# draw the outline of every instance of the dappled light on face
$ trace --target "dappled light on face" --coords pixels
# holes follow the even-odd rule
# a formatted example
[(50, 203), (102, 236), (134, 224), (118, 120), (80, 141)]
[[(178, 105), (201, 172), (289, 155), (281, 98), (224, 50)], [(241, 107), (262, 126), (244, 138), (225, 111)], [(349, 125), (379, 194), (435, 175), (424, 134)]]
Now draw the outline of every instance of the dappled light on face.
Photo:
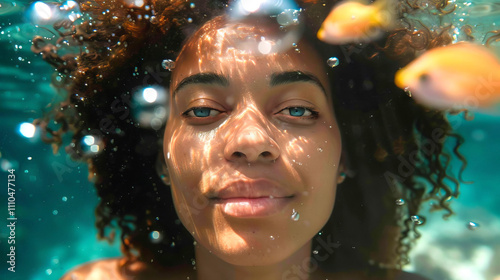
[[(324, 65), (308, 42), (294, 42), (295, 46), (300, 45), (301, 53), (289, 48), (285, 53), (275, 48), (280, 44), (272, 37), (281, 31), (265, 23), (237, 22), (221, 17), (202, 27), (183, 48), (172, 72), (171, 95), (171, 112), (166, 129), (164, 147), (176, 208), (184, 225), (203, 248), (227, 262), (239, 265), (265, 265), (283, 260), (307, 242), (326, 222), (331, 213), (335, 197), (336, 172), (328, 172), (338, 166), (340, 149), (331, 150), (321, 145), (326, 141), (340, 147), (340, 135), (330, 129), (335, 122), (332, 109), (328, 104), (329, 95)], [(324, 153), (314, 152), (320, 146), (325, 149)], [(306, 155), (315, 155), (311, 161)]]
[[(293, 19), (284, 20), (281, 16), (282, 23), (277, 22), (275, 17), (264, 16), (256, 18), (254, 16), (235, 21), (228, 20), (224, 22), (215, 20), (212, 24), (217, 27), (225, 27), (211, 30), (195, 36), (199, 36), (200, 40), (193, 41), (187, 44), (187, 47), (196, 49), (205, 52), (210, 49), (211, 59), (216, 59), (221, 56), (232, 55), (245, 59), (241, 56), (252, 55), (258, 56), (276, 53), (281, 53), (295, 47), (300, 39), (302, 28), (299, 19), (299, 11), (291, 12)], [(251, 24), (261, 20), (267, 24), (257, 25)], [(287, 26), (282, 25), (284, 22), (291, 23)]]

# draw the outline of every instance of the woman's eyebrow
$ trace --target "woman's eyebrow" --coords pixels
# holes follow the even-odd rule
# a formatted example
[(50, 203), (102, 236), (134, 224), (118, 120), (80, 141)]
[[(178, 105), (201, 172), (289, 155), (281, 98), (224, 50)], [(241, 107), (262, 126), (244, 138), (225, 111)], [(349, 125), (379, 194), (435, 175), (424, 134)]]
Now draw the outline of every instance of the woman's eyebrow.
[(177, 86), (173, 93), (174, 96), (178, 91), (184, 87), (194, 84), (202, 84), (219, 85), (225, 87), (229, 86), (229, 82), (227, 78), (221, 74), (214, 73), (210, 72), (206, 73), (198, 73), (187, 77), (182, 80)]
[(271, 76), (270, 86), (274, 86), (291, 83), (298, 82), (309, 82), (314, 84), (320, 88), (326, 96), (326, 91), (324, 87), (316, 76), (312, 74), (299, 71), (286, 71), (288, 72), (274, 73)]

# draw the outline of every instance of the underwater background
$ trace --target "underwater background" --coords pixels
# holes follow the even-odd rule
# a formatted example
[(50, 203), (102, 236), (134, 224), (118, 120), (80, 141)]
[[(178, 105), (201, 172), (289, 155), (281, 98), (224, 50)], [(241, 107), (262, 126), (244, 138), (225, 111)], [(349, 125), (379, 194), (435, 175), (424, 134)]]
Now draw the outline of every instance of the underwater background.
[[(118, 242), (111, 244), (96, 239), (97, 231), (94, 226), (94, 208), (98, 201), (93, 186), (88, 180), (88, 170), (85, 164), (71, 161), (63, 149), (54, 154), (51, 146), (43, 143), (36, 131), (32, 134), (30, 123), (41, 116), (48, 104), (63, 99), (50, 84), (53, 79), (53, 68), (30, 50), (32, 37), (45, 31), (33, 23), (31, 16), (34, 1), (8, 1), (0, 0), (0, 177), (2, 188), (0, 192), (0, 208), (2, 213), (0, 227), (0, 279), (58, 279), (71, 268), (88, 261), (121, 255)], [(426, 224), (420, 228), (422, 236), (412, 252), (410, 264), (404, 268), (408, 271), (413, 271), (434, 280), (500, 280), (500, 110), (489, 112), (471, 111), (473, 119), (466, 121), (462, 115), (450, 116), (451, 125), (466, 139), (460, 151), (469, 160), (463, 178), (471, 184), (461, 184), (461, 195), (451, 203), (456, 214), (445, 221), (442, 217), (443, 213), (425, 213), (431, 207), (426, 204), (422, 213), (426, 218)], [(500, 25), (500, 0), (468, 1), (456, 0), (457, 10), (449, 16), (452, 23), (475, 26), (478, 38), (482, 29)], [(15, 213), (15, 272), (9, 271), (9, 238), (8, 179), (12, 168), (15, 178)], [(451, 168), (459, 170), (460, 162), (450, 162)]]

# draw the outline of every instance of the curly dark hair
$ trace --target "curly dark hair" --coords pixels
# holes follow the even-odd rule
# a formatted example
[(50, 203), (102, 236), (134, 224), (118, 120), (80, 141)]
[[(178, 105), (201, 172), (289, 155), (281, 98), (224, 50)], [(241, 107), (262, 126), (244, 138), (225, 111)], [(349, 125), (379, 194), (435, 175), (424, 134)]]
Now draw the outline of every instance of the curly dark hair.
[[(155, 168), (163, 160), (161, 146), (162, 128), (157, 130), (141, 126), (133, 117), (134, 106), (130, 102), (134, 89), (157, 84), (166, 85), (171, 73), (159, 66), (163, 59), (175, 59), (186, 38), (203, 23), (224, 12), (228, 5), (225, 1), (197, 1), (194, 5), (184, 1), (144, 0), (144, 6), (136, 7), (123, 0), (93, 0), (79, 2), (80, 10), (84, 15), (80, 23), (60, 22), (53, 26), (60, 36), (56, 43), (41, 37), (34, 38), (32, 49), (57, 69), (54, 84), (68, 97), (35, 122), (44, 132), (42, 138), (57, 148), (63, 145), (63, 135), (72, 133), (72, 141), (65, 149), (76, 160), (85, 160), (89, 167), (89, 176), (95, 185), (100, 200), (95, 212), (100, 237), (112, 240), (115, 230), (119, 230), (123, 253), (129, 258), (167, 267), (194, 261), (193, 239), (177, 217), (169, 190)], [(394, 85), (393, 78), (397, 69), (410, 61), (420, 52), (430, 48), (452, 43), (446, 28), (432, 32), (420, 22), (408, 24), (394, 31), (375, 43), (331, 46), (310, 38), (326, 59), (335, 56), (341, 61), (340, 65), (329, 69), (336, 113), (344, 144), (343, 156), (348, 168), (348, 179), (338, 188), (336, 204), (329, 222), (313, 241), (313, 248), (320, 248), (321, 238), (329, 238), (340, 246), (321, 264), (327, 270), (397, 268), (405, 263), (413, 243), (420, 236), (417, 227), (426, 221), (419, 213), (424, 201), (434, 201), (433, 209), (444, 209), (451, 216), (450, 198), (458, 196), (459, 181), (447, 169), (452, 156), (463, 162), (461, 173), (467, 163), (458, 150), (464, 139), (452, 131), (443, 111), (433, 110), (415, 103), (409, 95)], [(309, 30), (317, 30), (333, 4), (325, 1), (303, 1)], [(81, 140), (88, 134), (101, 140), (101, 152), (89, 155), (82, 149)], [(400, 13), (410, 13), (419, 7), (408, 1), (400, 1)], [(439, 11), (450, 10), (442, 0), (434, 3)], [(445, 151), (445, 141), (455, 141), (454, 150)], [(163, 239), (151, 241), (150, 233), (157, 230)], [(78, 53), (60, 54), (68, 45)]]

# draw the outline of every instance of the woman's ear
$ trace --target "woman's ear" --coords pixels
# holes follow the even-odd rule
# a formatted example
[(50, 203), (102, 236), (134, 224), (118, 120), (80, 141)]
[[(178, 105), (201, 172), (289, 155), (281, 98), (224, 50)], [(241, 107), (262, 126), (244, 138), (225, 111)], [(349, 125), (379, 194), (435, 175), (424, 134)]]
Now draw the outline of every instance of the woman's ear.
[(155, 164), (155, 168), (158, 175), (165, 185), (170, 186), (170, 179), (167, 166), (163, 155), (163, 151), (160, 151), (158, 154), (157, 159)]

